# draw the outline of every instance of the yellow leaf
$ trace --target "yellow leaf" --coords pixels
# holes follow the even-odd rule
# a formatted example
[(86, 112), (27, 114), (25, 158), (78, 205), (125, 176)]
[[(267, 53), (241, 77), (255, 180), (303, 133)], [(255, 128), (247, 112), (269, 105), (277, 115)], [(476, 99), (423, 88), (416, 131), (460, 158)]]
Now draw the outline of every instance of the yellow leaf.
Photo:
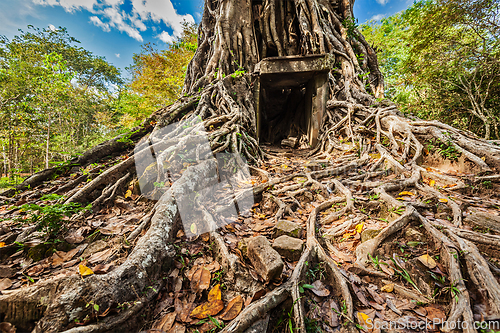
[(284, 164), (280, 166), (284, 169), (288, 168), (288, 166)]
[(216, 300), (214, 301), (205, 303), (197, 307), (191, 312), (190, 316), (199, 319), (204, 319), (208, 317), (209, 316), (214, 316), (218, 314), (219, 312), (223, 310), (224, 306), (224, 304), (222, 300)]
[(125, 198), (127, 198), (131, 196), (132, 195), (132, 191), (131, 190), (127, 190), (125, 194)]
[(429, 185), (432, 187), (434, 187), (436, 182), (434, 182), (436, 181), (431, 179), (429, 182)]
[(5, 247), (6, 243), (5, 245), (5, 242), (0, 242), (0, 247)]
[(364, 223), (359, 223), (361, 224), (357, 224), (355, 227), (356, 232), (361, 233), (363, 229), (364, 225)]
[(194, 223), (193, 223), (190, 228), (191, 233), (196, 234), (197, 234), (197, 225)]
[(362, 312), (358, 312), (358, 322), (363, 326), (366, 328), (368, 328), (372, 322), (371, 318), (369, 316)]
[(356, 231), (352, 231), (354, 232), (346, 232), (343, 236), (344, 238), (348, 238), (355, 235), (356, 233)]
[(393, 291), (394, 289), (394, 284), (386, 284), (388, 285), (384, 285), (381, 289), (382, 292), (387, 292), (389, 293)]
[(440, 198), (439, 201), (443, 203), (447, 203), (448, 201), (448, 199), (444, 198)]
[(418, 256), (418, 260), (424, 265), (430, 269), (434, 269), (437, 265), (433, 258), (428, 255), (429, 254), (425, 254), (419, 257)]
[(399, 196), (415, 196), (415, 194), (411, 192), (406, 191), (402, 191), (404, 192), (399, 193)]
[(81, 276), (85, 276), (92, 275), (95, 273), (92, 270), (84, 265), (80, 264), (79, 267), (79, 271)]
[(208, 295), (208, 302), (212, 302), (216, 300), (221, 300), (221, 295), (220, 284), (215, 285), (210, 291)]

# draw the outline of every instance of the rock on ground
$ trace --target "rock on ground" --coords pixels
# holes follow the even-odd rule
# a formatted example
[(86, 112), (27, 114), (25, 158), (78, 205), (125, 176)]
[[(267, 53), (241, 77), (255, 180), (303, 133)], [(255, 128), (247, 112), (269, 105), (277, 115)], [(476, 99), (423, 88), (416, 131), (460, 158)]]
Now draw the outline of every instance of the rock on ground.
[(284, 235), (274, 240), (273, 247), (279, 254), (288, 259), (292, 261), (296, 261), (299, 260), (302, 253), (303, 247), (304, 242), (302, 240)]
[(266, 237), (262, 236), (257, 236), (247, 240), (247, 255), (259, 275), (268, 282), (280, 276), (284, 268), (284, 264), (279, 253), (273, 249)]

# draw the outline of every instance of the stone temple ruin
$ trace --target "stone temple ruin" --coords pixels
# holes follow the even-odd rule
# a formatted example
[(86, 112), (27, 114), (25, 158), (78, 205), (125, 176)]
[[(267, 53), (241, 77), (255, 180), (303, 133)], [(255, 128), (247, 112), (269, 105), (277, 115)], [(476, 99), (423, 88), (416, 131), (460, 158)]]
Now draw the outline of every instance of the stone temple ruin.
[(318, 137), (329, 96), (328, 75), (334, 56), (327, 54), (321, 55), (276, 57), (263, 59), (256, 67), (254, 72), (256, 79), (254, 83), (254, 94), (256, 103), (257, 131), (260, 142), (278, 143), (294, 148), (298, 147), (300, 138), (307, 138), (307, 143), (311, 148), (317, 144)]

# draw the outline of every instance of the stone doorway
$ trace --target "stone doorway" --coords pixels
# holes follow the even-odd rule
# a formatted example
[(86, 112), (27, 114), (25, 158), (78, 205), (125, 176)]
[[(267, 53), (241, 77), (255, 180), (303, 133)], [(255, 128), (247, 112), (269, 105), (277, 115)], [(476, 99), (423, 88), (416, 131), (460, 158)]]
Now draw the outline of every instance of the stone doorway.
[(256, 67), (257, 80), (254, 86), (257, 116), (257, 129), (260, 142), (265, 142), (273, 144), (283, 144), (296, 148), (301, 137), (305, 137), (310, 147), (314, 147), (317, 143), (329, 93), (328, 84), (328, 75), (334, 56), (324, 55), (277, 57), (264, 59)]

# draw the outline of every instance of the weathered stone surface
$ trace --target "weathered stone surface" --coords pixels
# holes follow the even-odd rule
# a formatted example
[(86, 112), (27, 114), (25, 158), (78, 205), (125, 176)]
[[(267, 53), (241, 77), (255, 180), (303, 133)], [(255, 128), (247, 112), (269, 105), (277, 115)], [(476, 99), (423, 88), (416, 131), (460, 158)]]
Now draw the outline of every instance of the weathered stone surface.
[(365, 229), (361, 234), (361, 241), (362, 243), (371, 239), (375, 238), (381, 231), (382, 230), (374, 229)]
[(302, 252), (304, 243), (302, 240), (284, 235), (279, 237), (274, 240), (273, 247), (279, 254), (288, 259), (292, 261), (296, 261), (299, 260)]
[(424, 239), (424, 235), (418, 231), (412, 228), (408, 228), (405, 233), (406, 237), (412, 241), (416, 241), (419, 242), (423, 240)]
[(298, 142), (298, 138), (296, 137), (288, 137), (290, 138), (284, 139), (282, 140), (281, 145), (284, 146), (289, 146), (287, 147), (295, 148), (297, 146)]
[(85, 250), (82, 255), (82, 257), (87, 258), (94, 254), (103, 250), (107, 247), (108, 247), (108, 243), (102, 240), (98, 240), (90, 244), (89, 245)]
[(0, 265), (0, 278), (10, 278), (15, 276), (16, 272), (15, 268), (4, 265)]
[(275, 226), (274, 233), (273, 237), (276, 238), (285, 235), (292, 237), (299, 238), (301, 235), (302, 231), (302, 227), (298, 224), (290, 221), (284, 220), (279, 220), (276, 224)]
[(271, 247), (271, 243), (263, 235), (247, 239), (247, 257), (249, 258), (257, 272), (264, 280), (269, 281), (279, 277), (283, 270), (284, 264), (279, 253)]

